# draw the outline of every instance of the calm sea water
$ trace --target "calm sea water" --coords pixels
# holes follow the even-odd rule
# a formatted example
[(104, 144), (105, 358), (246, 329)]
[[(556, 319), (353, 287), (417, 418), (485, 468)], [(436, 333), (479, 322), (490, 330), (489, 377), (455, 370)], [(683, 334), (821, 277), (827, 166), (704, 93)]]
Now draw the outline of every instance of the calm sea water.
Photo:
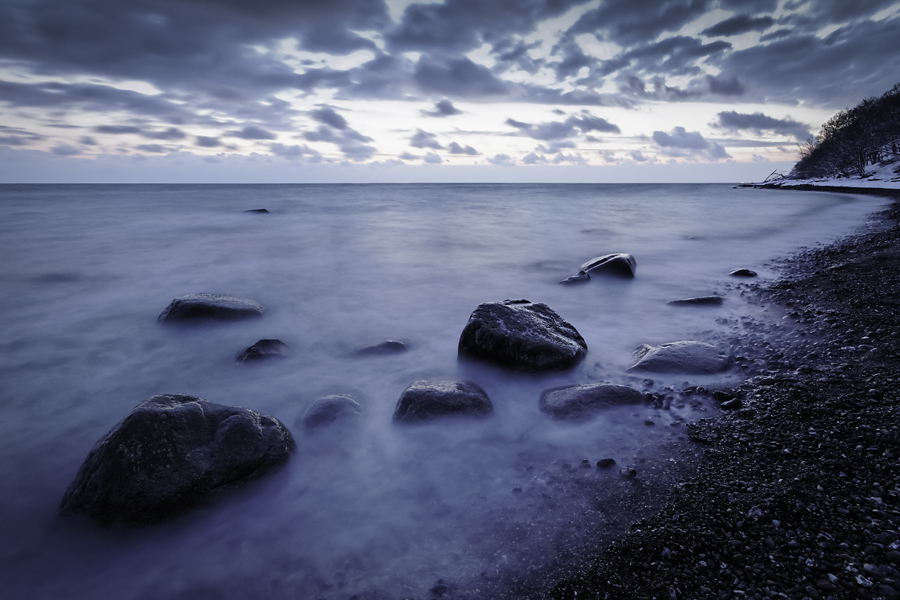
[[(549, 421), (536, 407), (541, 390), (558, 385), (602, 381), (643, 385), (625, 373), (637, 344), (712, 338), (726, 326), (716, 320), (752, 313), (728, 271), (744, 266), (772, 279), (771, 260), (851, 232), (886, 201), (852, 195), (731, 189), (724, 185), (593, 185), (9, 186), (0, 186), (0, 312), (3, 316), (0, 439), (0, 588), (14, 598), (367, 598), (429, 598), (447, 586), (460, 596), (491, 597), (525, 573), (550, 579), (653, 505), (657, 490), (691, 469), (682, 423), (713, 414), (712, 406), (688, 403), (665, 411), (629, 406), (577, 425)], [(294, 432), (299, 449), (285, 468), (218, 503), (151, 530), (110, 533), (68, 524), (54, 514), (60, 498), (93, 444), (142, 400), (157, 393), (185, 393), (274, 415)], [(535, 377), (456, 362), (458, 335), (478, 303), (509, 298), (545, 302), (579, 330), (590, 346), (586, 361), (571, 373)], [(486, 390), (495, 406), (495, 415), (480, 422), (446, 421), (405, 428), (392, 425), (391, 414), (403, 388), (418, 379), (470, 379)], [(160, 326), (155, 318), (174, 297), (199, 291), (255, 298), (269, 309), (260, 320), (186, 329)], [(332, 393), (351, 393), (364, 405), (365, 417), (357, 429), (307, 434), (298, 422), (311, 400)], [(600, 281), (569, 287), (556, 284), (589, 258), (613, 252), (629, 252), (638, 259), (637, 279)], [(291, 347), (288, 358), (263, 364), (237, 364), (234, 355), (260, 338), (279, 338)], [(388, 339), (403, 340), (410, 351), (396, 356), (357, 358), (353, 350)], [(636, 481), (577, 465), (606, 457), (638, 467)], [(665, 301), (713, 293), (727, 296), (722, 307), (668, 307)], [(710, 382), (709, 378), (655, 377), (655, 385)], [(268, 215), (241, 212), (266, 207)], [(732, 373), (713, 380), (735, 381)]]

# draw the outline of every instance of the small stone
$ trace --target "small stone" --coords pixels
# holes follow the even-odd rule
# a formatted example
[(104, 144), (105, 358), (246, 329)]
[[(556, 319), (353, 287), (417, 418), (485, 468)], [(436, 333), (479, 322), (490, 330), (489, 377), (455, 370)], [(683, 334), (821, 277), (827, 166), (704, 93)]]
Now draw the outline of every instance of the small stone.
[(611, 458), (600, 459), (597, 463), (598, 468), (606, 469), (610, 468), (616, 464), (615, 460)]
[(620, 469), (620, 475), (626, 478), (635, 478), (637, 475), (637, 470), (632, 467), (624, 467)]
[(757, 276), (757, 273), (749, 269), (743, 268), (739, 269), (735, 269), (728, 274), (735, 277), (746, 277), (751, 278)]
[(261, 339), (251, 346), (245, 349), (236, 358), (240, 362), (254, 361), (264, 359), (280, 357), (284, 357), (284, 350), (288, 346), (277, 339)]
[(363, 347), (356, 351), (356, 354), (360, 356), (381, 356), (402, 353), (407, 351), (406, 345), (402, 342), (395, 340), (387, 340), (378, 344)]

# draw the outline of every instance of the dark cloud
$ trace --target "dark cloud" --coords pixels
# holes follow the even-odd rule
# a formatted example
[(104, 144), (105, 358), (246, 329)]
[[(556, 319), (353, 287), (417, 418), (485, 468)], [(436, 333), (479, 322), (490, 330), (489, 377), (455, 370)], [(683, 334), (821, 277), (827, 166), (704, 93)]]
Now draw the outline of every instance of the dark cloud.
[(164, 140), (176, 140), (186, 138), (184, 132), (176, 128), (169, 128), (163, 131), (144, 131), (140, 134), (145, 138)]
[(331, 109), (327, 107), (317, 111), (318, 120), (322, 123), (315, 131), (307, 131), (302, 135), (306, 140), (316, 142), (326, 142), (336, 144), (347, 159), (354, 161), (360, 161), (368, 159), (377, 151), (374, 147), (366, 144), (374, 140), (350, 127), (346, 120)]
[(51, 148), (51, 152), (56, 155), (61, 156), (70, 156), (80, 154), (80, 150), (79, 149), (69, 145), (62, 144)]
[(571, 116), (564, 121), (538, 124), (532, 124), (518, 121), (510, 118), (505, 123), (518, 129), (531, 138), (543, 141), (552, 141), (565, 139), (577, 135), (576, 129), (583, 133), (594, 131), (620, 133), (619, 127), (601, 118), (594, 116), (584, 111), (580, 116)]
[(554, 54), (558, 53), (562, 55), (562, 60), (551, 65), (555, 72), (557, 81), (561, 81), (566, 78), (577, 74), (584, 67), (589, 67), (594, 66), (598, 62), (596, 58), (586, 55), (578, 44), (573, 39), (567, 38), (560, 41), (553, 49)]
[(143, 145), (137, 145), (136, 149), (144, 152), (155, 153), (166, 153), (167, 149), (163, 146), (159, 144), (145, 144)]
[(732, 158), (720, 144), (707, 140), (698, 132), (687, 132), (684, 127), (677, 126), (671, 132), (655, 131), (652, 136), (653, 141), (667, 154), (674, 156), (703, 156), (712, 160)]
[(102, 125), (100, 126), (96, 126), (93, 130), (98, 133), (118, 135), (119, 134), (139, 134), (143, 131), (139, 127), (133, 126), (118, 126), (112, 125), (106, 126)]
[(97, 145), (97, 143), (95, 139), (89, 136), (83, 136), (79, 138), (79, 143), (83, 144), (84, 145)]
[(508, 155), (503, 153), (499, 153), (487, 159), (489, 163), (499, 166), (515, 166), (515, 160)]
[(305, 145), (285, 145), (278, 143), (272, 143), (269, 150), (274, 154), (286, 158), (294, 159), (302, 157), (309, 157), (316, 161), (321, 160), (321, 154)]
[(736, 76), (714, 76), (708, 75), (706, 78), (709, 88), (709, 93), (727, 96), (739, 96), (744, 94), (745, 89)]
[(43, 139), (43, 136), (34, 133), (27, 130), (16, 127), (12, 127), (0, 125), (0, 145), (13, 146), (22, 146)]
[(217, 147), (221, 145), (221, 141), (217, 138), (204, 136), (196, 136), (196, 145), (200, 147)]
[(542, 59), (535, 59), (530, 56), (529, 51), (541, 47), (542, 43), (538, 41), (527, 44), (523, 41), (507, 38), (493, 45), (491, 53), (494, 57), (497, 63), (495, 71), (502, 72), (514, 67), (532, 75), (536, 74), (546, 61)]
[(767, 33), (760, 37), (760, 42), (765, 42), (780, 39), (792, 35), (793, 30), (789, 29), (780, 29)]
[(738, 15), (722, 21), (713, 26), (702, 31), (701, 34), (709, 37), (722, 36), (732, 36), (754, 31), (763, 31), (769, 28), (775, 23), (775, 19), (769, 16), (753, 17), (750, 15)]
[(731, 43), (722, 40), (704, 44), (700, 39), (684, 36), (674, 36), (658, 42), (642, 45), (622, 53), (611, 59), (601, 62), (597, 70), (599, 75), (606, 76), (626, 68), (642, 73), (664, 73), (670, 75), (678, 75), (700, 73), (700, 69), (696, 65), (697, 61), (732, 49)]
[(448, 145), (447, 149), (449, 153), (453, 154), (478, 155), (478, 151), (471, 146), (467, 145), (463, 147), (456, 142), (452, 142)]
[[(739, 12), (752, 13), (773, 12), (778, 8), (779, 0), (719, 0), (719, 6), (724, 9), (731, 10)], [(800, 0), (801, 4), (808, 0)]]
[(785, 119), (777, 119), (766, 115), (760, 112), (750, 114), (733, 111), (718, 112), (718, 121), (712, 125), (727, 131), (736, 132), (743, 130), (752, 132), (758, 135), (768, 132), (784, 135), (790, 135), (801, 141), (808, 139), (810, 135), (808, 126), (789, 118)]
[(437, 59), (423, 56), (417, 64), (413, 76), (414, 82), (425, 92), (458, 97), (474, 97), (501, 96), (509, 93), (509, 88), (507, 84), (493, 74), (489, 69), (466, 58)]
[(440, 156), (435, 153), (427, 153), (423, 158), (424, 162), (430, 164), (439, 164), (443, 162)]
[(317, 121), (339, 130), (343, 130), (348, 128), (348, 124), (345, 118), (336, 112), (330, 107), (327, 106), (322, 108), (311, 111), (310, 116)]
[(271, 140), (277, 138), (276, 134), (256, 126), (249, 125), (238, 131), (229, 131), (224, 134), (231, 137), (235, 137), (247, 140)]
[(452, 103), (446, 98), (435, 103), (434, 109), (430, 111), (422, 110), (421, 113), (426, 116), (437, 117), (444, 117), (462, 114), (462, 111), (454, 107)]
[(540, 164), (544, 164), (548, 163), (546, 158), (535, 153), (532, 152), (522, 158), (522, 163), (528, 165)]
[(420, 148), (443, 149), (443, 146), (436, 140), (436, 136), (433, 134), (419, 129), (410, 139), (410, 146), (416, 148)]
[(608, 0), (599, 6), (584, 13), (567, 32), (568, 37), (586, 33), (593, 34), (599, 39), (613, 41), (625, 47), (655, 40), (661, 33), (678, 30), (684, 25), (694, 20), (706, 12), (712, 5), (711, 0)]

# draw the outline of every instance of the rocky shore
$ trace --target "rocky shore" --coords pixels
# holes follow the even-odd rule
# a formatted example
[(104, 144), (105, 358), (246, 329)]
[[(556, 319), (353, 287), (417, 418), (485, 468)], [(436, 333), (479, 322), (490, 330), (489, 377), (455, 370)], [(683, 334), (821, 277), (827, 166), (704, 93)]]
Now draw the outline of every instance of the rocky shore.
[[(827, 248), (807, 251), (782, 262), (782, 279), (773, 285), (742, 284), (742, 293), (785, 314), (780, 322), (766, 324), (752, 319), (734, 323), (732, 345), (740, 366), (752, 376), (737, 388), (715, 392), (723, 413), (689, 426), (690, 443), (703, 447), (704, 458), (695, 476), (677, 485), (663, 510), (636, 523), (593, 561), (588, 561), (556, 584), (546, 598), (670, 599), (789, 598), (803, 599), (900, 598), (900, 207), (897, 203), (873, 221), (871, 229)], [(900, 191), (879, 192), (900, 200)]]

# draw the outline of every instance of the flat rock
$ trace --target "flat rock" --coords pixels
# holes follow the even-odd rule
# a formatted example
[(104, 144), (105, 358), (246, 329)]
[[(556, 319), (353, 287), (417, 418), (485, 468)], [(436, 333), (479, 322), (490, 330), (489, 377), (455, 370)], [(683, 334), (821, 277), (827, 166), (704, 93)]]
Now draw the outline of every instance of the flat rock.
[(288, 430), (276, 419), (248, 409), (221, 405), (187, 395), (156, 395), (145, 400), (101, 439), (90, 452), (64, 496), (59, 509), (62, 515), (84, 515), (106, 526), (128, 526), (152, 524), (173, 517), (262, 475), (285, 461), (295, 446)]
[(245, 213), (264, 214), (269, 214), (268, 210), (264, 208), (260, 208), (262, 209), (250, 209), (242, 211)]
[(730, 272), (729, 275), (737, 277), (746, 277), (748, 278), (757, 277), (757, 273), (749, 269), (743, 268), (739, 269), (736, 269)]
[(643, 400), (643, 396), (640, 391), (627, 386), (607, 384), (586, 384), (565, 386), (548, 389), (542, 392), (539, 403), (540, 410), (557, 419), (578, 420), (589, 418), (602, 409), (625, 405), (640, 404)]
[(483, 303), (473, 312), (461, 334), (458, 346), (459, 356), (490, 362), (508, 368), (531, 372), (538, 372), (567, 369), (574, 366), (583, 359), (587, 351), (587, 344), (575, 328), (543, 303), (532, 303), (527, 300), (506, 300), (501, 302)]
[(402, 342), (395, 340), (387, 340), (378, 344), (367, 346), (359, 349), (354, 353), (359, 356), (378, 356), (402, 353), (407, 351), (407, 346)]
[(261, 339), (251, 346), (245, 349), (237, 356), (237, 360), (241, 362), (253, 361), (272, 358), (283, 357), (287, 345), (276, 339)]
[(187, 295), (174, 299), (158, 317), (159, 322), (170, 322), (216, 320), (236, 320), (259, 317), (264, 313), (263, 306), (254, 300), (226, 295), (216, 294), (201, 293)]
[(580, 268), (580, 270), (591, 276), (600, 275), (610, 275), (625, 278), (634, 278), (636, 269), (636, 260), (632, 255), (623, 253), (615, 253), (594, 258), (584, 263)]
[(727, 357), (720, 353), (716, 347), (706, 343), (693, 341), (680, 341), (653, 346), (645, 344), (638, 347), (635, 352), (636, 363), (629, 370), (656, 372), (663, 373), (710, 374), (725, 371), (731, 366)]
[(483, 417), (492, 413), (493, 407), (486, 393), (476, 384), (465, 381), (446, 381), (418, 380), (409, 386), (400, 396), (393, 417), (394, 422), (420, 422), (448, 416), (460, 416)]
[(363, 412), (357, 400), (348, 395), (328, 395), (317, 399), (311, 403), (304, 413), (301, 419), (304, 425), (310, 429), (314, 429), (330, 425), (337, 421), (343, 421), (355, 418)]
[(670, 301), (666, 304), (673, 305), (722, 305), (724, 298), (716, 295), (706, 296), (675, 300)]

